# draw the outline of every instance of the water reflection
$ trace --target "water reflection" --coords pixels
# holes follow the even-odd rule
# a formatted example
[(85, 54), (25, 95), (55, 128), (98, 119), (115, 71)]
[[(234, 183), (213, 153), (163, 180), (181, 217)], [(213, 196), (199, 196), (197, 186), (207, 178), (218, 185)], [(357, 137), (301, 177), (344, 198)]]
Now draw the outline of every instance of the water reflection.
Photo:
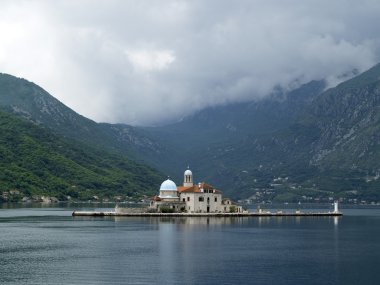
[[(239, 225), (248, 223), (250, 218), (251, 217), (130, 217), (116, 216), (114, 217), (101, 217), (107, 219), (114, 219), (115, 222), (125, 222), (132, 219), (137, 219), (142, 220), (151, 224), (169, 224), (192, 225), (231, 225), (235, 224)], [(88, 217), (79, 217), (83, 219)]]
[(341, 217), (339, 217), (335, 216), (337, 217), (333, 217), (334, 221), (334, 225), (336, 229), (338, 227), (339, 219)]
[(335, 228), (339, 226), (339, 220), (343, 217), (301, 217), (297, 216), (283, 217), (258, 216), (244, 217), (140, 217), (107, 216), (103, 217), (73, 217), (74, 219), (87, 220), (109, 220), (114, 221), (117, 223), (124, 223), (132, 220), (137, 221), (142, 221), (146, 223), (159, 225), (164, 224), (191, 225), (242, 225), (246, 224), (255, 225), (259, 227), (266, 225), (273, 225), (280, 226), (283, 224), (290, 224), (301, 225), (304, 223), (311, 223), (316, 220), (328, 220), (333, 222)]
[(160, 276), (159, 277), (160, 280), (167, 280), (169, 284), (174, 279), (174, 274), (176, 270), (176, 265), (173, 258), (176, 254), (175, 250), (177, 247), (175, 237), (175, 230), (173, 226), (169, 224), (161, 224), (159, 230), (159, 264), (160, 268), (159, 271)]

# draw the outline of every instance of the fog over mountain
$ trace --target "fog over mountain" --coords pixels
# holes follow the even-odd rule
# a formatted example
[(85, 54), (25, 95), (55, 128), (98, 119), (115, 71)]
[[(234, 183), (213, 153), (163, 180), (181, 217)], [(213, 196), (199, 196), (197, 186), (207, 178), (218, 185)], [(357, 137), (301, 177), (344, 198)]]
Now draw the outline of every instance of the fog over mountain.
[(177, 120), (204, 107), (259, 99), (269, 94), (275, 88), (291, 89), (309, 81), (327, 78), (333, 86), (354, 71), (362, 71), (380, 61), (380, 35), (377, 30), (380, 25), (380, 2), (368, 0), (306, 1), (287, 0), (283, 1), (223, 1), (219, 0), (201, 1), (119, 1), (115, 0), (71, 1), (37, 1), (1, 0), (0, 5), (0, 71), (28, 79), (44, 87), (59, 100), (81, 114), (97, 121), (119, 122), (137, 125), (153, 125)]

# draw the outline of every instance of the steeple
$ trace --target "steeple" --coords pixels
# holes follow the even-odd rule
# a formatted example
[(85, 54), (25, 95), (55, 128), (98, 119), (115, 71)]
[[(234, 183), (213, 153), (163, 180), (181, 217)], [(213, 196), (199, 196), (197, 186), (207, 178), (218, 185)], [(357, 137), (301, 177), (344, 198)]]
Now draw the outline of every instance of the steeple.
[(188, 166), (187, 170), (184, 173), (184, 182), (183, 186), (186, 187), (192, 187), (193, 185), (193, 178), (192, 173)]

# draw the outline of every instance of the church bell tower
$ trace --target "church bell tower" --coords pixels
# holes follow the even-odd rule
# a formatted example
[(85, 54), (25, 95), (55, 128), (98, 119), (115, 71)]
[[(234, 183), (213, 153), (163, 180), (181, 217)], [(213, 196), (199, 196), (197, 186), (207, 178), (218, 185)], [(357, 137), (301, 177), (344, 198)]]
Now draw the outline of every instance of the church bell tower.
[(188, 168), (184, 173), (184, 182), (183, 186), (186, 187), (192, 187), (193, 185), (193, 176), (191, 171), (188, 166)]

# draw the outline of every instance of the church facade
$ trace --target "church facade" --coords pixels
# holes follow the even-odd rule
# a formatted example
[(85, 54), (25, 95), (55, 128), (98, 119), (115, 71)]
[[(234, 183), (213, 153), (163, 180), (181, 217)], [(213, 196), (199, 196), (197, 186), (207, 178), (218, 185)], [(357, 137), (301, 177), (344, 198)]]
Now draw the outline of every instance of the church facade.
[(193, 174), (188, 168), (184, 173), (184, 181), (182, 186), (177, 186), (172, 180), (168, 179), (163, 182), (160, 187), (160, 191), (158, 196), (154, 196), (151, 201), (149, 207), (151, 211), (155, 211), (162, 212), (166, 211), (175, 212), (198, 213), (218, 213), (239, 212), (243, 211), (241, 207), (236, 205), (230, 200), (222, 197), (222, 192), (216, 189), (211, 185), (204, 183), (193, 184)]

